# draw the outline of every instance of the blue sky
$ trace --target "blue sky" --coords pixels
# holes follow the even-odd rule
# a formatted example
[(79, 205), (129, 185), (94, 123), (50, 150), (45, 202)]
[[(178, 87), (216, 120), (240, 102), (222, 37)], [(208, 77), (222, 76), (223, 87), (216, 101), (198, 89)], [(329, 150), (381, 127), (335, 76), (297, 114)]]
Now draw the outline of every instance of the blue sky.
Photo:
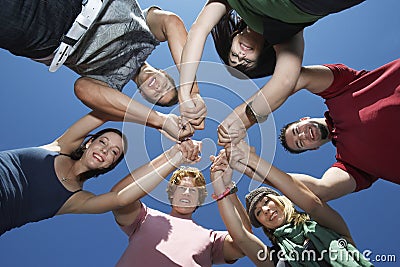
[[(0, 135), (0, 150), (36, 146), (51, 142), (75, 121), (89, 111), (73, 94), (73, 85), (78, 76), (65, 67), (54, 73), (48, 72), (45, 66), (27, 59), (16, 57), (4, 50), (0, 50), (1, 91), (0, 89), (2, 128)], [(32, 223), (11, 231), (0, 237), (1, 266), (114, 266), (127, 245), (127, 238), (117, 226), (111, 213), (99, 215), (63, 215), (37, 223)], [(304, 65), (331, 63), (343, 63), (356, 69), (373, 69), (397, 58), (400, 45), (399, 33), (400, 19), (398, 12), (400, 4), (397, 0), (369, 0), (351, 9), (325, 18), (305, 30), (305, 50)], [(329, 202), (345, 219), (360, 250), (372, 250), (371, 258), (393, 254), (400, 262), (400, 254), (397, 242), (400, 236), (397, 230), (399, 217), (397, 213), (400, 200), (399, 186), (385, 181), (378, 181), (370, 189)], [(326, 109), (321, 99), (306, 92), (302, 92), (290, 98), (261, 128), (251, 129), (249, 141), (269, 160), (273, 160), (273, 164), (285, 171), (305, 173), (318, 177), (334, 162), (335, 149), (331, 144), (317, 151), (295, 156), (287, 154), (276, 142), (276, 133), (282, 125), (305, 115), (320, 117)], [(230, 110), (240, 103), (240, 99), (255, 92), (268, 78), (242, 83), (226, 75), (223, 67), (207, 63), (198, 78), (204, 82), (199, 86), (209, 108), (206, 130), (195, 133), (195, 138), (204, 141), (203, 159), (198, 165), (209, 180), (208, 155), (221, 149), (215, 145), (217, 125)], [(126, 163), (121, 164), (112, 172), (87, 183), (84, 189), (97, 193), (107, 192), (116, 182), (127, 174), (130, 168), (134, 168), (161, 153), (171, 144), (155, 130), (129, 124), (109, 123), (110, 127), (124, 128), (129, 134), (130, 150)], [(140, 5), (145, 8), (151, 5), (156, 5), (179, 14), (189, 29), (205, 1), (173, 0), (169, 1), (139, 0)], [(207, 204), (195, 212), (194, 220), (208, 228), (221, 229), (225, 228), (219, 216), (217, 206), (208, 199)], [(162, 68), (168, 68), (173, 64), (166, 44), (161, 44), (148, 60), (152, 65)], [(149, 206), (169, 213), (170, 207), (165, 202), (164, 187), (162, 183), (152, 196), (142, 199)], [(245, 195), (254, 184), (250, 184), (250, 178), (236, 176), (239, 187), (239, 197), (243, 200)], [(203, 56), (204, 61), (220, 62), (211, 41), (208, 39)], [(131, 82), (123, 91), (131, 97), (136, 93), (136, 86)], [(232, 266), (253, 266), (247, 259), (242, 259)], [(379, 263), (375, 262), (376, 266), (399, 266), (395, 263)], [(254, 232), (268, 243), (261, 230)], [(176, 112), (176, 109), (160, 108), (162, 112)], [(399, 159), (392, 159), (395, 165)]]

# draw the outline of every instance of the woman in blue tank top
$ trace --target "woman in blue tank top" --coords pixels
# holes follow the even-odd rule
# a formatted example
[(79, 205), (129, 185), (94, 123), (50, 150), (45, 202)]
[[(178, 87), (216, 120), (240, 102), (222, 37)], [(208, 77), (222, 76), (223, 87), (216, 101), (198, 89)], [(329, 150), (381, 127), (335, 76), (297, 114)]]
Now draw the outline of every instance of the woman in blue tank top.
[[(10, 150), (0, 152), (0, 235), (7, 231), (25, 224), (42, 220), (58, 215), (70, 213), (102, 213), (123, 207), (136, 200), (140, 194), (144, 194), (138, 186), (140, 179), (149, 175), (157, 175), (161, 170), (153, 166), (157, 163), (147, 164), (135, 170), (125, 178), (130, 177), (129, 181), (135, 181), (118, 192), (110, 192), (96, 196), (90, 192), (82, 190), (85, 181), (91, 178), (110, 171), (123, 159), (127, 146), (127, 141), (125, 137), (119, 130), (110, 128), (104, 129), (92, 135), (87, 135), (93, 130), (105, 123), (104, 116), (91, 112), (76, 122), (60, 137), (53, 142), (45, 146)], [(170, 159), (175, 156), (179, 158), (178, 163), (183, 163), (191, 159), (196, 160), (198, 156), (183, 149), (181, 144), (177, 144), (165, 152), (165, 158)]]

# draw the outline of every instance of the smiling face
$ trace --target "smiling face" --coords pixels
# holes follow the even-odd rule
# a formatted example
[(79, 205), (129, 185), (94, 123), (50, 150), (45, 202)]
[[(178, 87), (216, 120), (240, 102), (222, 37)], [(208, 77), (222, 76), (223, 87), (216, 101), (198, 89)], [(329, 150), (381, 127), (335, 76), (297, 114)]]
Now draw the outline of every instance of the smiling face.
[(88, 169), (104, 169), (109, 167), (113, 163), (122, 155), (123, 151), (123, 142), (121, 136), (116, 133), (112, 132), (106, 132), (97, 138), (88, 142), (86, 145), (86, 149), (81, 159), (86, 163)]
[(172, 195), (172, 206), (175, 212), (182, 214), (189, 214), (193, 213), (196, 207), (200, 205), (199, 200), (199, 190), (195, 185), (194, 178), (187, 176), (180, 179), (180, 184), (175, 186), (175, 190)]
[(168, 105), (168, 103), (174, 102), (173, 100), (177, 98), (177, 91), (173, 82), (172, 83), (173, 79), (165, 72), (154, 68), (147, 64), (144, 64), (141, 69), (139, 73), (135, 80), (142, 96), (149, 102), (153, 104), (157, 104), (158, 103), (162, 105)]
[(264, 45), (264, 41), (263, 37), (259, 34), (249, 29), (250, 28), (245, 28), (242, 32), (238, 34), (233, 38), (230, 52), (229, 57), (229, 65), (232, 67), (237, 67), (241, 66), (247, 69), (252, 69), (257, 65), (257, 61), (260, 54)]
[(265, 196), (259, 200), (255, 207), (254, 212), (255, 217), (259, 222), (261, 224), (265, 227), (269, 229), (275, 229), (281, 226), (286, 223), (286, 220), (284, 212), (282, 207), (278, 205), (272, 199), (267, 196)]
[(286, 131), (285, 136), (287, 145), (290, 149), (298, 151), (316, 149), (327, 142), (329, 133), (327, 127), (321, 123), (308, 118), (300, 121), (289, 126)]

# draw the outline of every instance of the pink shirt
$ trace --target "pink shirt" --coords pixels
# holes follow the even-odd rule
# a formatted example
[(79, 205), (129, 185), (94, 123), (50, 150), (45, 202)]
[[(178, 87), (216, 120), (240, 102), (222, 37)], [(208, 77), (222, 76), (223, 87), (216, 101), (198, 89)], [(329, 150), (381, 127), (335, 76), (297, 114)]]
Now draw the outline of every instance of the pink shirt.
[(118, 267), (129, 267), (127, 266), (148, 267), (158, 266), (167, 267), (173, 267), (182, 266), (186, 267), (197, 266), (210, 266), (224, 263), (223, 246), (224, 240), (228, 233), (225, 231), (215, 231), (206, 229), (198, 225), (191, 220), (174, 217), (159, 211), (149, 208), (142, 204), (142, 208), (138, 218), (134, 221), (132, 225), (120, 227), (129, 237), (129, 243), (127, 248), (117, 264)]
[(332, 119), (333, 125), (332, 139), (337, 149), (336, 157), (337, 161), (333, 166), (338, 167), (349, 173), (356, 179), (357, 185), (356, 192), (368, 187), (379, 178), (400, 184), (400, 169), (397, 162), (400, 157), (400, 58), (372, 71), (357, 71), (342, 64), (325, 65), (332, 70), (334, 77), (334, 83), (319, 95), (324, 98), (329, 110), (329, 114)]

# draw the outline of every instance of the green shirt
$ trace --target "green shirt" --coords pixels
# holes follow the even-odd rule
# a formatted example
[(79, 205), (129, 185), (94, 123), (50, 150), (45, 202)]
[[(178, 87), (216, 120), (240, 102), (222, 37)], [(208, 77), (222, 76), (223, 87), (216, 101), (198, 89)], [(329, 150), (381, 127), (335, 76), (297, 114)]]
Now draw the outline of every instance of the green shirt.
[(318, 16), (309, 14), (302, 11), (298, 8), (289, 0), (227, 0), (231, 7), (238, 12), (238, 13), (250, 28), (258, 33), (263, 34), (263, 17), (266, 16), (288, 23), (307, 23), (316, 21), (323, 16)]

